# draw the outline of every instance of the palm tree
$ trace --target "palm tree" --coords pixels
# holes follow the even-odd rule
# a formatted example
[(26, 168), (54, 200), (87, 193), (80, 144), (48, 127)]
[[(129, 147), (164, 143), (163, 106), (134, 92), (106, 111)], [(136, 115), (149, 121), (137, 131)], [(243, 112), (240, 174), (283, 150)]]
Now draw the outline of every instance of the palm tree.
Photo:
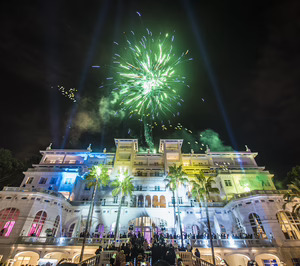
[[(184, 184), (190, 180), (186, 177), (186, 173), (182, 170), (182, 165), (181, 165), (177, 167), (175, 163), (174, 166), (170, 166), (168, 175), (165, 180), (166, 181), (168, 182), (167, 187), (172, 191), (173, 195), (173, 198), (175, 194), (176, 199), (178, 216), (178, 220), (180, 232), (181, 240), (181, 247), (183, 247), (183, 237), (181, 219), (180, 214), (180, 210), (178, 196), (178, 188), (180, 184)], [(174, 217), (176, 217), (176, 211), (174, 207)]]
[(82, 261), (83, 255), (86, 239), (87, 234), (91, 228), (93, 212), (94, 211), (95, 199), (96, 193), (98, 188), (102, 186), (107, 186), (110, 180), (109, 173), (108, 175), (108, 170), (105, 166), (101, 165), (97, 165), (99, 166), (94, 166), (91, 168), (89, 174), (84, 179), (88, 181), (87, 187), (89, 188), (93, 187), (94, 188), (91, 202), (85, 228), (84, 236), (81, 253), (80, 256), (80, 261)]
[[(294, 199), (299, 198), (300, 198), (300, 178), (297, 178), (289, 184), (288, 187), (290, 191), (286, 193), (283, 197), (286, 201), (283, 205), (283, 209), (285, 209), (287, 204), (290, 203), (294, 202)], [(300, 205), (299, 201), (298, 203), (296, 202), (293, 206), (292, 213), (300, 214)]]
[(120, 195), (121, 193), (121, 197), (119, 205), (117, 218), (114, 235), (114, 240), (118, 239), (117, 238), (118, 233), (120, 216), (121, 212), (122, 203), (122, 199), (128, 195), (130, 195), (131, 196), (134, 189), (134, 186), (132, 182), (133, 178), (134, 177), (129, 176), (127, 172), (124, 173), (126, 174), (120, 173), (118, 179), (115, 179), (111, 184), (111, 186), (115, 187), (113, 191), (112, 190), (112, 194), (114, 197)]
[(211, 193), (220, 193), (219, 189), (211, 186), (216, 183), (215, 178), (211, 176), (207, 177), (205, 176), (203, 172), (200, 172), (200, 174), (198, 174), (193, 178), (191, 178), (192, 188), (192, 194), (195, 199), (199, 202), (199, 206), (201, 201), (205, 204), (206, 213), (208, 230), (209, 234), (212, 253), (213, 263), (215, 266), (215, 260), (213, 242), (210, 223), (208, 209), (208, 203), (207, 203)]

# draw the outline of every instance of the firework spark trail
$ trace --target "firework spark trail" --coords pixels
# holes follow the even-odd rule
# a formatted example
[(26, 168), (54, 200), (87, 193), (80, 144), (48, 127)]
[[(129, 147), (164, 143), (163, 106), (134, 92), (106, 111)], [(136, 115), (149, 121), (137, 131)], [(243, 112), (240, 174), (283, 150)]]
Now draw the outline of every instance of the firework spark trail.
[[(106, 78), (113, 81), (114, 86), (113, 93), (118, 94), (119, 102), (119, 109), (127, 114), (129, 118), (135, 118), (144, 123), (144, 130), (146, 141), (150, 147), (154, 145), (151, 142), (153, 124), (157, 122), (164, 124), (163, 119), (169, 119), (169, 115), (175, 117), (180, 114), (177, 109), (182, 104), (183, 100), (178, 92), (179, 88), (186, 85), (184, 77), (176, 73), (179, 64), (187, 60), (192, 60), (192, 58), (185, 59), (189, 52), (188, 50), (179, 56), (175, 55), (173, 47), (175, 36), (161, 33), (156, 37), (150, 30), (146, 28), (146, 34), (139, 38), (132, 30), (129, 34), (129, 38), (125, 33), (126, 39), (126, 45), (122, 51), (114, 55), (113, 60), (115, 72), (115, 76)], [(120, 46), (117, 42), (113, 44)]]
[(62, 94), (63, 95), (67, 98), (69, 98), (71, 101), (76, 102), (75, 93), (79, 91), (75, 88), (73, 88), (67, 89), (62, 86), (58, 85), (58, 87), (57, 85), (58, 89)]

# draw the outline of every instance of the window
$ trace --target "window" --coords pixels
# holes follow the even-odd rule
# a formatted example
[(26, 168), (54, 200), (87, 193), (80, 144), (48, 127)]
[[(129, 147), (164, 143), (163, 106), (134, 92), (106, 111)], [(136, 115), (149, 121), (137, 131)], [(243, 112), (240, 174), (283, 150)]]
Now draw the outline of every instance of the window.
[(266, 266), (278, 266), (278, 264), (276, 260), (275, 259), (272, 259), (268, 260), (263, 260), (263, 265)]
[(39, 237), (43, 227), (46, 219), (47, 217), (47, 213), (44, 211), (39, 211), (35, 216), (35, 217), (31, 226), (28, 236), (37, 236)]
[(183, 200), (182, 197), (178, 197), (178, 202), (179, 204), (183, 204)]
[(261, 238), (266, 239), (267, 237), (263, 226), (262, 225), (260, 218), (256, 213), (250, 213), (249, 218), (250, 223), (253, 231), (255, 235)]
[(299, 217), (295, 214), (291, 213), (287, 211), (281, 211), (276, 214), (276, 216), (278, 221), (281, 227), (281, 229), (286, 239), (300, 239), (300, 221)]
[(227, 186), (232, 186), (231, 180), (224, 180), (225, 186), (226, 186), (229, 187)]
[(173, 206), (175, 203), (175, 197), (172, 197), (171, 199)]
[(14, 226), (17, 220), (20, 213), (20, 212), (18, 209), (14, 208), (7, 208), (0, 211), (0, 236), (2, 236), (9, 237)]
[(104, 232), (104, 225), (102, 224), (98, 224), (95, 229), (95, 232), (97, 235), (98, 233), (101, 238), (102, 236), (102, 235)]
[(155, 191), (160, 191), (160, 186), (155, 186)]
[(47, 180), (47, 178), (41, 177), (39, 183), (40, 184), (46, 184)]
[(300, 266), (300, 258), (292, 258), (292, 262), (294, 266)]
[[(66, 178), (65, 180), (65, 184), (72, 184), (72, 178)], [(89, 188), (85, 190), (90, 190), (90, 188)]]
[(75, 223), (74, 223), (70, 225), (68, 232), (68, 237), (72, 237), (75, 227)]
[(117, 203), (118, 201), (118, 196), (114, 196), (113, 199), (113, 203)]
[(52, 177), (50, 181), (50, 184), (53, 184), (51, 185), (56, 184), (57, 180), (57, 177)]
[(52, 234), (53, 232), (52, 236), (55, 237), (58, 229), (59, 229), (60, 221), (60, 216), (58, 215), (55, 220), (54, 223), (52, 231)]
[(142, 185), (138, 185), (137, 187), (136, 185), (136, 190), (138, 191), (142, 191)]
[(26, 181), (26, 184), (31, 184), (33, 182), (34, 178), (35, 177), (28, 177)]

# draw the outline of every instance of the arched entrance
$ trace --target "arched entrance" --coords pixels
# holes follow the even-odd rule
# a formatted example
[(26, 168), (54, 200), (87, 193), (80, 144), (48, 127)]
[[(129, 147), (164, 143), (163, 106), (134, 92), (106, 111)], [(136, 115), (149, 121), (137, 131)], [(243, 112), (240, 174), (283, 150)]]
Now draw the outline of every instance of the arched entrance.
[(231, 265), (235, 265), (246, 266), (248, 265), (248, 261), (250, 261), (250, 259), (247, 255), (241, 254), (230, 254), (228, 255), (227, 255), (225, 259), (228, 264)]
[(14, 266), (29, 265), (37, 265), (38, 263), (39, 258), (40, 258), (38, 253), (31, 251), (24, 251), (26, 252), (21, 252), (15, 255), (13, 263)]
[(133, 225), (135, 234), (141, 233), (148, 242), (149, 244), (150, 242), (152, 237), (154, 233), (160, 234), (161, 233), (161, 229), (162, 227), (166, 228), (168, 223), (164, 220), (159, 218), (154, 218), (143, 216), (144, 217), (139, 217), (129, 221), (128, 226)]

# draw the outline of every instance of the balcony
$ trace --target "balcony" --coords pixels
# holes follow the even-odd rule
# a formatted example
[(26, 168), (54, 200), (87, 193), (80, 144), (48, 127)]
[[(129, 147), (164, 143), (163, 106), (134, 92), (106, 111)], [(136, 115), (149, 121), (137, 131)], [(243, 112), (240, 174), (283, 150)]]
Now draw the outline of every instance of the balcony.
[[(199, 203), (197, 202), (193, 202), (193, 201), (191, 202), (185, 202), (179, 203), (179, 206), (182, 207), (196, 207), (203, 208), (205, 207), (204, 203), (203, 206), (199, 206)], [(208, 207), (224, 207), (227, 203), (225, 202), (208, 202)], [(173, 207), (174, 205), (174, 203), (172, 202), (168, 202), (168, 207)], [(176, 203), (175, 201), (175, 204), (177, 207)]]
[[(63, 246), (81, 246), (84, 238), (70, 237), (37, 237), (23, 236), (18, 238), (16, 242), (17, 244), (34, 245), (44, 245)], [(114, 242), (114, 238), (87, 238), (86, 241), (85, 245), (93, 246), (97, 246), (101, 245), (104, 246), (108, 245), (113, 242)], [(121, 243), (126, 243), (128, 240), (128, 238), (122, 238), (118, 241)]]
[[(238, 248), (257, 247), (273, 247), (275, 246), (275, 242), (269, 240), (263, 239), (213, 239), (213, 243), (214, 247), (231, 248)], [(205, 248), (209, 248), (210, 246), (210, 240), (208, 239), (192, 239), (191, 242), (193, 243), (191, 243), (193, 247)], [(170, 243), (174, 242), (174, 239), (168, 239), (167, 242)], [(190, 240), (188, 239), (184, 239), (184, 243), (187, 244)], [(180, 243), (180, 239), (177, 239), (176, 242)]]
[[(113, 207), (117, 207), (119, 206), (119, 202), (109, 201), (105, 200), (107, 201), (95, 201), (94, 206), (100, 206)], [(90, 199), (89, 201), (74, 201), (70, 202), (72, 206), (87, 206), (91, 204), (91, 203)], [(126, 202), (122, 202), (122, 206), (125, 207), (123, 206), (127, 207), (128, 205), (128, 201), (124, 201)]]
[(251, 196), (268, 195), (282, 195), (290, 191), (288, 190), (252, 190), (252, 191), (244, 193), (236, 194), (233, 195), (233, 199), (238, 199), (247, 197)]

